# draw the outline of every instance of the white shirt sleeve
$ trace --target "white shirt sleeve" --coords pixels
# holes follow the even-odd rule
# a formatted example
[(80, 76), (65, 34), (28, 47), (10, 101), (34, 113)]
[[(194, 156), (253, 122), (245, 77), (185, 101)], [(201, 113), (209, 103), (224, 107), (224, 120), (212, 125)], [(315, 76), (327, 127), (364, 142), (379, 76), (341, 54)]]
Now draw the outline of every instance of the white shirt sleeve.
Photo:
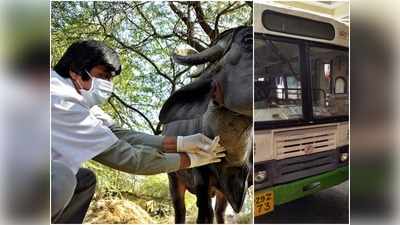
[(103, 121), (97, 118), (85, 107), (77, 102), (68, 100), (68, 98), (64, 98), (57, 96), (52, 96), (52, 106), (51, 110), (52, 116), (51, 126), (52, 130), (52, 156), (53, 160), (59, 160), (63, 162), (67, 165), (76, 173), (83, 162), (89, 160), (108, 149), (112, 145), (118, 141), (118, 137), (116, 137)]
[(106, 114), (99, 106), (95, 105), (90, 110), (91, 113), (98, 119), (102, 121), (105, 126), (110, 127), (114, 125), (115, 125), (115, 123), (113, 119), (112, 119), (110, 115)]

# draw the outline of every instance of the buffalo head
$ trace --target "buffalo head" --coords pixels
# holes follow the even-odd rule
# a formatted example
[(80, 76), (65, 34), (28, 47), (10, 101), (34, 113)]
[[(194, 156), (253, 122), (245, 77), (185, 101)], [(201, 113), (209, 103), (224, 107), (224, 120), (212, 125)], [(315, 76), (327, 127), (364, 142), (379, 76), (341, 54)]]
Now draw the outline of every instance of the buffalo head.
[(177, 120), (190, 119), (200, 116), (207, 110), (209, 100), (213, 99), (215, 103), (241, 115), (252, 117), (253, 89), (253, 64), (252, 56), (253, 52), (253, 34), (252, 27), (239, 27), (222, 32), (219, 36), (213, 43), (211, 47), (199, 53), (187, 56), (173, 55), (174, 59), (177, 63), (187, 65), (197, 65), (209, 63), (205, 70), (200, 74), (199, 78), (190, 84), (176, 91), (165, 103), (160, 113), (160, 122), (165, 123)]

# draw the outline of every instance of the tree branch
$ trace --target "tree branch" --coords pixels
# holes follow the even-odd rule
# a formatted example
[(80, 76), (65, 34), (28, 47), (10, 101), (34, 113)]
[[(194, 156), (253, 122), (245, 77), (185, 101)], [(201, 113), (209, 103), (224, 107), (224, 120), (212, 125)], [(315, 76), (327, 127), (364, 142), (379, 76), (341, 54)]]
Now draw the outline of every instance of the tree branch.
[[(191, 34), (193, 33), (193, 24), (190, 20), (188, 16), (185, 16), (183, 12), (178, 9), (174, 4), (173, 2), (169, 2), (169, 5), (171, 9), (183, 22), (186, 25), (187, 29), (187, 34), (185, 34), (186, 38), (186, 39), (182, 36), (177, 33), (174, 28), (174, 34), (183, 40), (187, 42), (187, 43), (198, 51), (203, 51), (205, 48), (200, 43), (196, 42)], [(187, 13), (190, 15), (190, 12)], [(188, 7), (190, 6), (189, 4)]]
[(201, 2), (199, 1), (194, 1), (196, 2), (191, 2), (191, 4), (193, 7), (196, 14), (196, 17), (198, 22), (202, 28), (204, 32), (208, 35), (211, 41), (215, 39), (216, 37), (216, 35), (215, 30), (212, 29), (207, 22), (206, 23), (205, 16), (203, 10), (201, 6)]
[(135, 48), (131, 46), (129, 46), (124, 43), (112, 34), (108, 34), (108, 36), (112, 38), (117, 42), (123, 47), (128, 49), (134, 52), (143, 58), (149, 63), (151, 64), (158, 74), (165, 78), (166, 79), (172, 84), (173, 84), (173, 80), (166, 74), (160, 70), (156, 64), (148, 57), (140, 51)]
[(143, 58), (149, 63), (151, 64), (158, 74), (165, 78), (166, 79), (173, 85), (173, 81), (167, 74), (163, 73), (153, 61), (148, 57), (140, 51), (133, 46), (128, 45), (123, 42), (113, 34), (108, 32), (105, 26), (102, 22), (97, 11), (96, 2), (93, 2), (93, 5), (96, 18), (97, 18), (98, 22), (103, 29), (104, 33), (105, 36), (113, 39), (114, 40), (123, 47), (130, 50), (134, 52)]
[(121, 121), (121, 122), (126, 124), (132, 129), (131, 125), (122, 117), (119, 111), (114, 105), (111, 100), (111, 99), (112, 98), (108, 99), (108, 102), (116, 113), (119, 118)]
[(187, 27), (190, 27), (190, 23), (189, 18), (184, 15), (183, 12), (182, 12), (175, 6), (173, 2), (168, 2), (170, 7), (175, 14), (184, 22)]
[(174, 78), (177, 79), (185, 73), (190, 70), (191, 66), (190, 66), (185, 69), (179, 72), (174, 75)]
[(238, 9), (243, 7), (247, 5), (246, 3), (239, 5), (235, 7), (232, 7), (237, 3), (239, 2), (235, 2), (233, 3), (228, 5), (227, 7), (217, 14), (214, 25), (214, 30), (218, 36), (219, 32), (218, 27), (219, 25), (219, 21), (222, 16)]
[(158, 132), (156, 128), (155, 129), (153, 125), (146, 115), (145, 116), (142, 112), (128, 104), (118, 96), (114, 93), (113, 92), (112, 97), (114, 97), (121, 103), (126, 107), (134, 111), (139, 114), (142, 118), (144, 118), (148, 125), (151, 129), (153, 133), (154, 134), (158, 134)]
[(199, 42), (198, 42), (194, 40), (199, 40), (200, 42), (204, 42), (196, 38), (192, 38), (190, 42), (189, 40), (191, 39), (186, 35), (188, 34), (179, 33), (176, 31), (174, 31), (175, 36), (177, 36), (180, 40), (184, 41), (189, 45), (195, 49), (199, 52), (200, 52), (206, 49), (206, 48), (202, 46)]

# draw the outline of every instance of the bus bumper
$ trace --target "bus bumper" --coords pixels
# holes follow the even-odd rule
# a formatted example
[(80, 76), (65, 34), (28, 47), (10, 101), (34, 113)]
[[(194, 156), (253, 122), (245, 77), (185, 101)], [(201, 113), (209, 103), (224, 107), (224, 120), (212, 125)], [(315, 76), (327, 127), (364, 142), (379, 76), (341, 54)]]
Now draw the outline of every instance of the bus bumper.
[(255, 192), (255, 202), (254, 211), (255, 216), (259, 216), (267, 213), (273, 211), (274, 206), (283, 204), (303, 197), (337, 185), (347, 180), (348, 178), (348, 165), (339, 168), (335, 170), (318, 175), (306, 178), (288, 183), (275, 186), (264, 189), (259, 190)]

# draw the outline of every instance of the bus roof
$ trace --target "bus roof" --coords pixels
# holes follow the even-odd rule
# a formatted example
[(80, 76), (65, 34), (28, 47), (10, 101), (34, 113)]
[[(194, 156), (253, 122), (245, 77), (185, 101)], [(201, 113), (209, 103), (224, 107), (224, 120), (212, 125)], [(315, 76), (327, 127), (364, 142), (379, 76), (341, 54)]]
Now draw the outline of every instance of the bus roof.
[[(254, 32), (294, 38), (308, 40), (317, 42), (326, 43), (347, 47), (349, 46), (349, 27), (345, 24), (338, 21), (330, 17), (320, 15), (299, 9), (295, 9), (287, 6), (283, 7), (269, 2), (268, 4), (254, 3)], [(300, 24), (303, 22), (316, 26), (317, 31), (326, 33), (326, 35), (331, 35), (331, 37), (323, 38), (315, 37), (307, 34), (303, 35), (295, 32), (282, 32), (278, 29), (285, 29), (285, 24), (279, 24), (282, 17), (282, 15), (289, 17), (286, 19), (293, 19), (292, 24)], [(269, 26), (271, 27), (266, 26), (265, 21), (263, 18), (267, 14), (273, 16), (277, 19), (276, 23)], [(303, 28), (294, 28), (298, 31)], [(322, 29), (327, 28), (326, 31)], [(284, 28), (280, 28), (281, 25)], [(283, 21), (289, 21), (287, 20), (282, 20)]]

